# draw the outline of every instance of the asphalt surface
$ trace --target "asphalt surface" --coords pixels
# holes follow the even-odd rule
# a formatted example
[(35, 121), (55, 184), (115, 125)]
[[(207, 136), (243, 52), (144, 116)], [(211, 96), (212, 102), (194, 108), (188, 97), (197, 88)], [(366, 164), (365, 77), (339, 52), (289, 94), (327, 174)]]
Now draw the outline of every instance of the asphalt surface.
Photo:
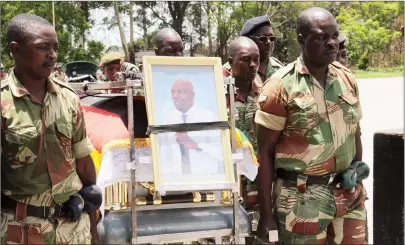
[(373, 159), (373, 137), (375, 132), (392, 129), (404, 129), (404, 77), (394, 77), (392, 78), (358, 79), (360, 95), (360, 101), (363, 111), (363, 118), (360, 123), (362, 131), (363, 155), (363, 160), (371, 167), (370, 177), (364, 181), (364, 184), (368, 193), (369, 198), (366, 202), (369, 230), (369, 243), (373, 244)]

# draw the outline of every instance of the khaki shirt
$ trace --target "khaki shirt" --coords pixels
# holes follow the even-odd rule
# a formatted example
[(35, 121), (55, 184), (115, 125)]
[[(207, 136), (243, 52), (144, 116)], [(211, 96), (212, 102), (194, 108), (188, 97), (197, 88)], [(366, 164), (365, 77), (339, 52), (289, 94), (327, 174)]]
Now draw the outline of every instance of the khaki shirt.
[(60, 81), (53, 77), (47, 79), (47, 89), (43, 104), (38, 104), (32, 101), (28, 92), (17, 78), (16, 78), (13, 70), (9, 77), (1, 82), (2, 128), (1, 134), (2, 138), (2, 165), (2, 192), (17, 201), (38, 206), (49, 206), (54, 202), (59, 204), (68, 200), (70, 196), (77, 193), (82, 187), (82, 183), (76, 172), (76, 159), (88, 156), (94, 149), (86, 135), (85, 124), (79, 98), (73, 90), (65, 83)]
[(273, 130), (282, 131), (281, 137), (276, 148), (275, 163), (275, 168), (282, 168), (289, 171), (303, 172), (308, 175), (323, 175), (334, 172), (340, 172), (349, 167), (356, 154), (355, 137), (357, 126), (362, 117), (362, 112), (359, 100), (359, 92), (355, 76), (346, 68), (336, 61), (329, 65), (325, 89), (311, 75), (300, 57), (294, 62), (276, 72), (265, 84), (258, 99), (258, 108), (255, 119), (256, 123)]

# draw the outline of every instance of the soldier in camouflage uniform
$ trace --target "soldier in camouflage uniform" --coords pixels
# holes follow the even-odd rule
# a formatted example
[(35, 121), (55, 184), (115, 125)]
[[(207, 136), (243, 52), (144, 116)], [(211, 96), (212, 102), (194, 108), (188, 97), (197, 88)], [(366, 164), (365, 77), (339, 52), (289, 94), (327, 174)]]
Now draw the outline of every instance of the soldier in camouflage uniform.
[[(276, 71), (285, 66), (278, 60), (272, 56), (275, 45), (276, 39), (268, 16), (260, 16), (247, 20), (242, 29), (239, 36), (249, 37), (251, 39), (256, 43), (259, 49), (260, 55), (260, 64), (258, 72), (257, 79), (260, 85), (274, 74)], [(231, 70), (231, 66), (228, 61), (228, 63), (224, 64), (223, 67), (224, 72)]]
[[(106, 54), (102, 57), (99, 65), (100, 69), (96, 75), (98, 80), (114, 82), (117, 81), (117, 73), (130, 73), (134, 75), (140, 72), (137, 66), (133, 64), (124, 61), (124, 57), (120, 53), (116, 52), (111, 52)], [(113, 89), (109, 91), (112, 93), (121, 93), (125, 91), (124, 89)], [(136, 89), (135, 94), (138, 96), (144, 96), (143, 90)]]
[[(255, 90), (260, 89), (264, 81), (271, 77), (277, 70), (283, 67), (282, 63), (272, 56), (275, 45), (276, 38), (275, 36), (268, 16), (260, 16), (247, 20), (242, 28), (240, 35), (251, 39), (258, 45), (260, 56), (260, 65), (253, 84)], [(247, 191), (248, 199), (252, 200), (248, 202), (250, 207), (256, 205), (257, 193), (256, 187), (254, 183), (249, 180), (247, 182)], [(245, 114), (249, 117), (255, 114), (257, 97), (258, 93), (254, 92), (257, 96), (250, 96), (246, 99), (248, 100), (246, 105), (249, 109), (249, 113)], [(232, 68), (229, 62), (223, 65), (223, 75), (227, 77), (232, 74), (231, 68)], [(248, 132), (245, 132), (250, 130), (242, 127), (241, 130), (247, 135), (256, 152), (256, 140), (253, 140), (253, 137), (248, 136), (252, 134)], [(245, 125), (250, 125), (250, 123), (245, 123)]]
[(347, 48), (345, 44), (345, 43), (347, 39), (345, 36), (340, 35), (338, 39), (339, 41), (339, 49), (336, 60), (338, 62), (345, 66), (349, 65), (348, 64), (348, 60), (347, 53), (348, 53)]
[[(260, 81), (257, 80), (257, 72), (259, 65), (259, 61), (260, 57), (258, 48), (254, 41), (246, 37), (240, 37), (230, 42), (230, 51), (229, 64), (231, 64), (231, 69), (223, 69), (223, 76), (228, 77), (232, 75), (235, 79), (236, 94), (235, 95), (235, 105), (237, 112), (235, 116), (235, 126), (245, 134), (252, 145), (255, 152), (257, 151), (256, 144), (255, 130), (254, 115), (257, 108), (257, 99), (260, 87)], [(257, 192), (253, 183), (248, 180), (246, 208), (250, 208), (256, 205), (257, 201)], [(229, 106), (229, 96), (227, 96), (227, 103)]]
[(235, 78), (235, 85), (236, 89), (235, 100), (235, 104), (237, 111), (235, 126), (243, 132), (248, 138), (256, 152), (256, 142), (255, 131), (254, 116), (257, 106), (257, 98), (260, 86), (258, 85), (258, 81), (255, 80), (259, 64), (259, 51), (257, 46), (251, 39), (244, 37), (239, 37), (231, 42), (230, 47), (230, 51), (229, 64), (231, 64), (231, 68), (229, 71), (223, 72), (223, 76), (227, 77), (231, 75)]
[(266, 238), (269, 231), (278, 230), (279, 241), (286, 244), (367, 244), (365, 199), (366, 193), (360, 181), (355, 180), (351, 188), (342, 188), (346, 186), (345, 177), (355, 162), (361, 161), (362, 153), (359, 122), (363, 116), (359, 100), (359, 92), (355, 77), (350, 71), (335, 60), (338, 49), (338, 30), (336, 21), (332, 14), (323, 8), (311, 8), (301, 13), (298, 19), (297, 33), (302, 55), (294, 62), (279, 70), (265, 83), (258, 100), (258, 108), (255, 119), (257, 126), (258, 147), (260, 160), (259, 178), (260, 221), (258, 227), (259, 236)]
[(100, 77), (100, 71), (97, 72), (98, 76), (98, 79), (101, 78), (100, 80), (109, 81), (117, 81), (117, 79), (115, 75), (117, 72), (127, 72), (131, 71), (135, 73), (139, 73), (139, 70), (137, 66), (133, 64), (126, 62), (124, 62), (124, 58), (120, 53), (116, 52), (112, 52), (105, 54), (101, 59), (101, 61), (99, 65), (103, 76)]
[(79, 98), (70, 87), (50, 75), (55, 66), (57, 58), (58, 42), (55, 30), (47, 20), (33, 14), (21, 14), (13, 18), (7, 26), (6, 35), (15, 65), (6, 80), (1, 81), (1, 103), (2, 107), (1, 142), (2, 151), (1, 160), (1, 199), (1, 244), (100, 244), (96, 226), (96, 213), (79, 212), (78, 220), (72, 220), (63, 215), (62, 206), (77, 198), (82, 187), (96, 185), (96, 173), (90, 154), (94, 149), (86, 136), (84, 117)]

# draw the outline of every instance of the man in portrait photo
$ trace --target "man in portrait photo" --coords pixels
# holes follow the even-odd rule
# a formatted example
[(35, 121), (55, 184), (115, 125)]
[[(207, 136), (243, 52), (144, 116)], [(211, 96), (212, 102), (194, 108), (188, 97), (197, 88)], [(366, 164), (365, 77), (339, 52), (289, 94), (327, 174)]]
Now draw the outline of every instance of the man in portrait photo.
[[(159, 143), (161, 150), (161, 165), (163, 174), (224, 174), (224, 168), (220, 130), (206, 130), (202, 131), (172, 132), (159, 134)], [(171, 91), (171, 97), (174, 108), (165, 116), (164, 125), (189, 123), (212, 122), (218, 121), (218, 116), (208, 110), (201, 107), (195, 103), (195, 92), (194, 87), (191, 81), (184, 79), (178, 79), (172, 84)], [(210, 98), (207, 97), (205, 101)]]

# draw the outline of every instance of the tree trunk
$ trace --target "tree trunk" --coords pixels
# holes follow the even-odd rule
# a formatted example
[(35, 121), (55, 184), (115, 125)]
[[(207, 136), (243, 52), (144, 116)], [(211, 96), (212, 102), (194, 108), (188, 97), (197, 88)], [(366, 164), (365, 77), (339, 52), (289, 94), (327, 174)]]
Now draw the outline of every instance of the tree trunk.
[(183, 38), (182, 24), (183, 24), (184, 19), (187, 7), (190, 2), (188, 1), (179, 2), (181, 1), (169, 1), (167, 2), (169, 10), (169, 11), (173, 21), (172, 22), (172, 28), (177, 31), (182, 38)]
[(200, 19), (201, 20), (200, 27), (200, 32), (199, 30), (200, 34), (199, 40), (200, 42), (200, 53), (203, 54), (203, 40), (202, 25), (202, 20), (203, 16), (202, 11), (202, 6), (203, 2), (199, 2), (198, 5), (199, 3)]
[(208, 1), (206, 2), (207, 6), (206, 10), (207, 18), (207, 34), (209, 45), (209, 56), (212, 56), (213, 54), (212, 36), (211, 33), (211, 22), (210, 13), (211, 11), (210, 6), (210, 2)]
[(134, 5), (132, 1), (131, 1), (129, 5), (129, 14), (130, 24), (129, 22), (130, 26), (130, 41), (131, 45), (133, 44), (134, 40), (134, 26), (133, 9), (133, 5)]
[(123, 29), (121, 22), (120, 15), (119, 11), (118, 2), (114, 2), (115, 12), (116, 17), (119, 29), (121, 41), (125, 56), (125, 60), (128, 60), (128, 52), (127, 50), (125, 37)]
[[(89, 7), (88, 2), (82, 1), (84, 2), (80, 2), (80, 7), (84, 13), (86, 21), (89, 22), (90, 15), (89, 11)], [(85, 32), (84, 30), (79, 39), (79, 45), (81, 45), (83, 50), (85, 50), (85, 44), (86, 40), (85, 37)]]
[(144, 46), (144, 50), (148, 50), (149, 46), (148, 33), (148, 27), (147, 18), (146, 7), (144, 3), (140, 6), (142, 7), (141, 13), (142, 17), (142, 26), (143, 32)]

